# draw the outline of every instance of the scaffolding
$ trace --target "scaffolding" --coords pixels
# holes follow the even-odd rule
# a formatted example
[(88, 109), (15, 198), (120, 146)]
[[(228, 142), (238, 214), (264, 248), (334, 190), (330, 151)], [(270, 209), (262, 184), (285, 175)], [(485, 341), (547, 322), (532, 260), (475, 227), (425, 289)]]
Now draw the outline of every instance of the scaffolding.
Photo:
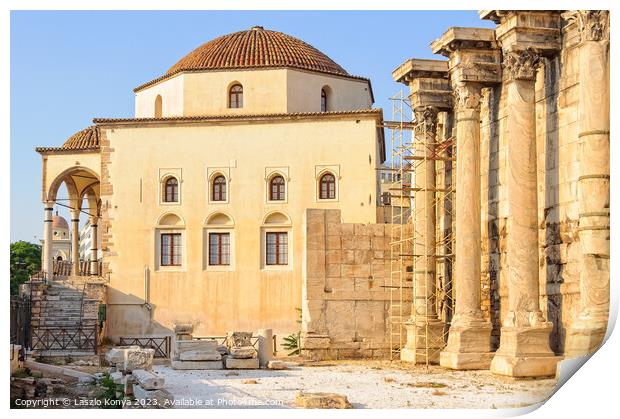
[[(437, 134), (427, 131), (427, 125), (413, 120), (413, 110), (410, 102), (402, 92), (390, 98), (392, 105), (392, 121), (384, 122), (384, 127), (391, 131), (391, 151), (390, 172), (393, 176), (390, 191), (391, 217), (389, 296), (388, 320), (390, 359), (400, 359), (401, 350), (406, 344), (405, 323), (410, 322), (415, 325), (415, 359), (427, 365), (437, 358), (446, 341), (454, 303), (452, 287), (452, 275), (454, 240), (454, 224), (455, 146), (453, 136), (443, 134), (451, 131), (450, 122), (445, 116), (437, 126)], [(432, 325), (439, 321), (443, 323), (442, 330), (431, 332)], [(412, 135), (417, 125), (417, 132)]]

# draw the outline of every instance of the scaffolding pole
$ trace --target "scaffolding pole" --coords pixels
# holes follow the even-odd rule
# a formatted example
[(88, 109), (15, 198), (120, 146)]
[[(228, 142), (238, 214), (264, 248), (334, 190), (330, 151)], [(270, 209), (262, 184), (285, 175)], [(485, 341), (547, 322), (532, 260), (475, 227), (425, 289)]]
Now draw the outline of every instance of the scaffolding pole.
[[(451, 135), (442, 135), (438, 125), (437, 132), (426, 132), (427, 125), (412, 121), (413, 110), (409, 101), (402, 92), (390, 98), (392, 105), (392, 121), (387, 121), (383, 126), (391, 131), (391, 159), (390, 170), (393, 182), (390, 189), (391, 205), (390, 268), (388, 324), (391, 360), (400, 359), (401, 350), (406, 345), (405, 323), (415, 325), (415, 361), (427, 365), (439, 357), (439, 352), (445, 344), (454, 306), (452, 275), (454, 241), (455, 163), (455, 144)], [(438, 333), (429, 331), (432, 323), (443, 322), (443, 329)], [(417, 126), (416, 135), (408, 136)]]

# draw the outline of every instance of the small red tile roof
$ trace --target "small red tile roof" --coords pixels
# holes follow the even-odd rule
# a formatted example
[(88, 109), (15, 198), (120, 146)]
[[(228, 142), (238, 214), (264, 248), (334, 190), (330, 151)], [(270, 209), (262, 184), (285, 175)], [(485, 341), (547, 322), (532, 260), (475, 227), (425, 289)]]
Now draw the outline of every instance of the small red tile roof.
[(61, 147), (38, 147), (35, 149), (37, 152), (56, 151), (98, 150), (100, 149), (100, 129), (96, 126), (90, 126), (74, 134), (65, 141)]
[(255, 26), (250, 29), (233, 33), (216, 38), (203, 44), (182, 58), (162, 76), (150, 81), (135, 88), (135, 92), (181, 72), (190, 71), (228, 70), (254, 68), (294, 68), (364, 80), (369, 79), (350, 75), (347, 71), (326, 55), (311, 45), (299, 39), (284, 33), (265, 29), (260, 26)]

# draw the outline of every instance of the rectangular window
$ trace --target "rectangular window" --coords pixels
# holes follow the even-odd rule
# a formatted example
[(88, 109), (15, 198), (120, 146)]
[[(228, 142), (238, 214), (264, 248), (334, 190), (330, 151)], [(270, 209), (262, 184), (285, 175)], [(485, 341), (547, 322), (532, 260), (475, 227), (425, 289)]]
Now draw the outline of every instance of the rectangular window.
[(160, 266), (181, 266), (182, 256), (181, 233), (161, 233)]
[(266, 235), (266, 265), (288, 265), (288, 233), (284, 232), (268, 232)]
[(209, 265), (230, 265), (230, 233), (209, 233)]

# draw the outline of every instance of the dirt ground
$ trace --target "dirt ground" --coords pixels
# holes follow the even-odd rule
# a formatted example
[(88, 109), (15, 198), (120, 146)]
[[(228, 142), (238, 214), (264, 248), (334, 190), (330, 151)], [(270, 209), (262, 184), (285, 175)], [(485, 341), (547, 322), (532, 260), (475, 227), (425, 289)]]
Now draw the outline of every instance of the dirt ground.
[(155, 366), (154, 370), (165, 377), (166, 388), (175, 398), (176, 408), (292, 408), (296, 392), (332, 392), (346, 395), (355, 408), (513, 408), (526, 406), (544, 401), (553, 393), (556, 379), (526, 380), (517, 380), (495, 376), (488, 371), (453, 371), (435, 367), (416, 366), (386, 361), (331, 361), (293, 365), (287, 370), (237, 370), (177, 371), (165, 366)]

